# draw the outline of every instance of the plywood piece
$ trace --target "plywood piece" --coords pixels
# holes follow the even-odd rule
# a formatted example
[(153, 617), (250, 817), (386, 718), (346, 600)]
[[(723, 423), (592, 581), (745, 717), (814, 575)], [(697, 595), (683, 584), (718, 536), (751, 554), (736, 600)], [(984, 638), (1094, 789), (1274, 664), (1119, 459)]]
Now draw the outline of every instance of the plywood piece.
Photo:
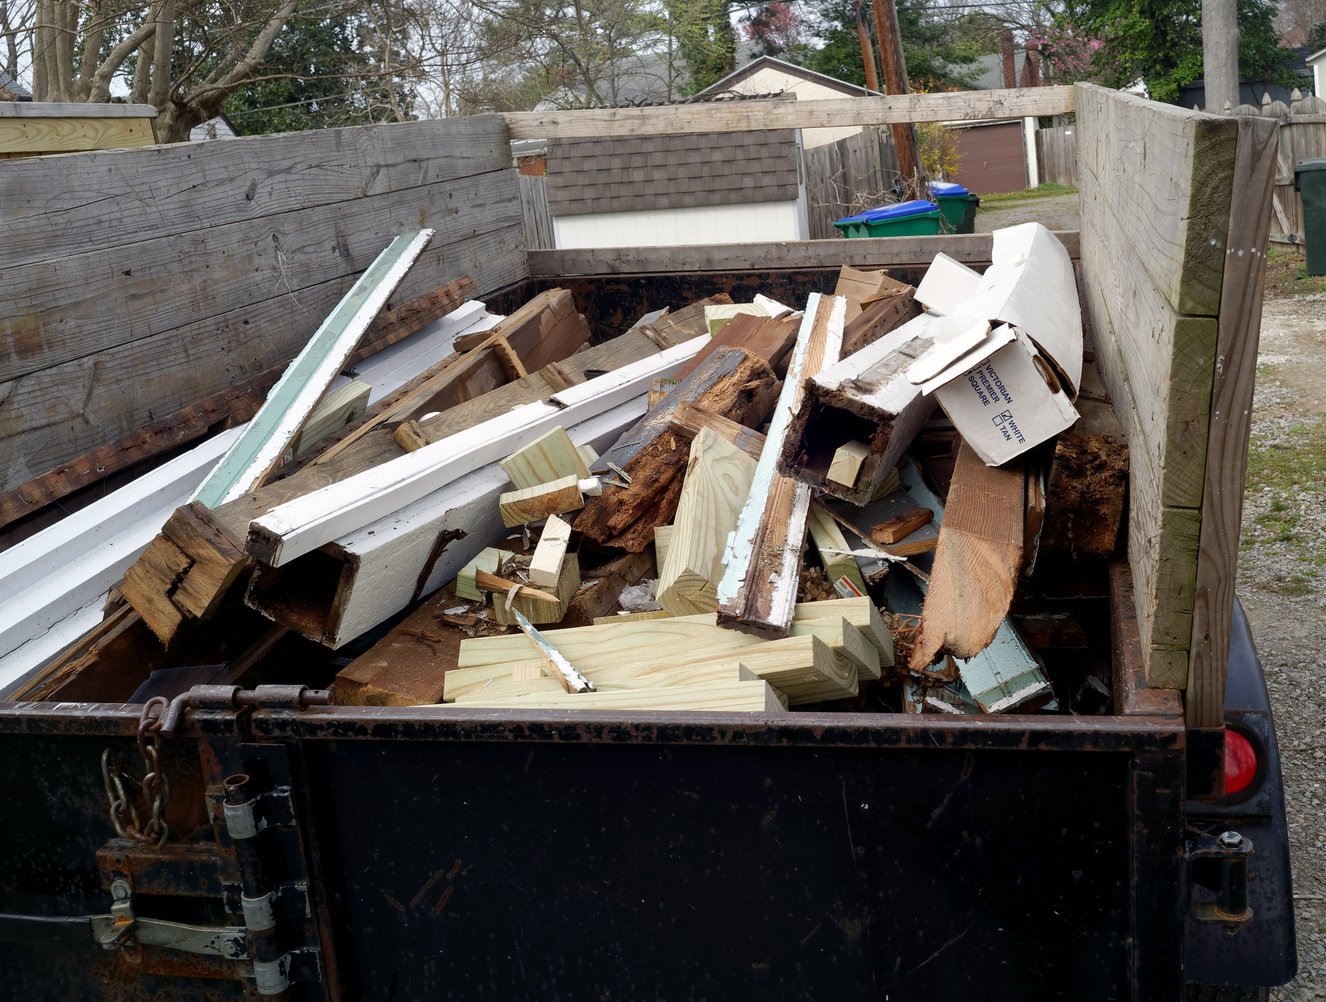
[(558, 425), (501, 461), (501, 466), (517, 489), (528, 489), (570, 476), (580, 479), (589, 478), (590, 471), (564, 428)]
[(553, 514), (559, 514), (577, 510), (584, 506), (585, 500), (580, 488), (580, 478), (572, 475), (525, 489), (503, 493), (499, 501), (499, 510), (504, 524), (510, 527), (537, 521)]
[(660, 576), (655, 597), (659, 604), (677, 616), (717, 610), (716, 586), (722, 572), (722, 559), (728, 535), (734, 530), (738, 513), (750, 489), (756, 462), (738, 448), (706, 428), (693, 440), (666, 558), (660, 558)]
[(555, 588), (560, 580), (563, 562), (567, 554), (571, 533), (570, 524), (555, 515), (551, 515), (547, 520), (531, 559), (529, 570), (530, 583), (541, 588)]
[(1020, 571), (1023, 552), (1025, 469), (1017, 459), (1003, 467), (987, 467), (964, 440), (960, 447), (924, 603), (921, 630), (912, 652), (911, 668), (918, 671), (930, 666), (941, 653), (968, 660), (990, 645), (1008, 612)]

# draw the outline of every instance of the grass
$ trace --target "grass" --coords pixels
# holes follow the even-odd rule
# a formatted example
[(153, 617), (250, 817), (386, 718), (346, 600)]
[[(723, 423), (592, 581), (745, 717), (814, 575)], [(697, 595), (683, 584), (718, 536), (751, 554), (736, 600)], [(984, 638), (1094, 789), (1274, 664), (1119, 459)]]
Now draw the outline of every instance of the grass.
[(1010, 193), (980, 194), (982, 208), (996, 204), (1018, 202), (1047, 197), (1076, 194), (1077, 190), (1074, 186), (1051, 182), (1046, 182), (1036, 187)]
[(1273, 293), (1282, 296), (1302, 296), (1326, 293), (1326, 276), (1307, 276), (1303, 251), (1298, 247), (1274, 246), (1267, 251), (1266, 285), (1268, 294)]
[[(1321, 492), (1326, 486), (1326, 419), (1319, 417), (1297, 422), (1289, 428), (1284, 440), (1272, 442), (1251, 442), (1249, 452), (1247, 484), (1249, 490), (1269, 488), (1277, 492)], [(1279, 513), (1274, 510), (1278, 501), (1273, 503), (1271, 515), (1289, 512), (1287, 506)]]

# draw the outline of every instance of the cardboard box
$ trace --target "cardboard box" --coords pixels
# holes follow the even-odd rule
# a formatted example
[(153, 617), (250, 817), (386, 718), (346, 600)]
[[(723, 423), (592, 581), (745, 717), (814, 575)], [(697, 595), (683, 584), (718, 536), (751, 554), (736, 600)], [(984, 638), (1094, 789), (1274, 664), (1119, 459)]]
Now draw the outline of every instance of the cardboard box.
[(927, 303), (937, 315), (927, 318), (926, 333), (936, 344), (909, 368), (907, 378), (936, 399), (967, 442), (987, 465), (1000, 465), (1069, 428), (1079, 417), (1072, 403), (1082, 368), (1081, 312), (1071, 260), (1059, 240), (1037, 222), (995, 231), (991, 267), (976, 280), (972, 271), (940, 254), (918, 289), (927, 291)]

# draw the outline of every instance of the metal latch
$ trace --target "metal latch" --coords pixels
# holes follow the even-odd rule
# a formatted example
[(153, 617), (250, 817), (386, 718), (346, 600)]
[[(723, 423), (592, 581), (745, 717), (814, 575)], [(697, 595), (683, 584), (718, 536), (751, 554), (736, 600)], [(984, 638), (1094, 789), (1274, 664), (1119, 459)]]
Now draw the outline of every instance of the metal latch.
[(114, 950), (136, 945), (168, 948), (194, 954), (218, 956), (228, 960), (249, 960), (245, 927), (202, 926), (152, 918), (139, 918), (133, 914), (131, 889), (126, 881), (116, 879), (112, 886), (113, 901), (110, 915), (94, 915), (89, 917), (93, 935), (104, 949)]

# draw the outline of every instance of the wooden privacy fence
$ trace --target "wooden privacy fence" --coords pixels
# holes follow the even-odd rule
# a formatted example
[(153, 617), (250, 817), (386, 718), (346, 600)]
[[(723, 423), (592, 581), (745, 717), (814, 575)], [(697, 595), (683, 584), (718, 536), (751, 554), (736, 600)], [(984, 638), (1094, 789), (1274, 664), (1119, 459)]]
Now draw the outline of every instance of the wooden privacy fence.
[(1077, 167), (1076, 124), (1051, 128), (1039, 129), (1036, 134), (1036, 142), (1040, 181), (1071, 185), (1077, 185)]
[(1278, 242), (1301, 244), (1304, 240), (1304, 220), (1301, 198), (1294, 188), (1295, 165), (1304, 160), (1326, 156), (1326, 100), (1313, 96), (1301, 98), (1295, 90), (1295, 98), (1288, 107), (1282, 102), (1264, 101), (1261, 107), (1241, 106), (1235, 110), (1235, 114), (1273, 118), (1278, 121), (1279, 147), (1273, 202), (1273, 217), (1271, 225), (1271, 239)]
[(829, 144), (803, 150), (806, 181), (808, 231), (811, 239), (827, 239), (838, 235), (832, 223), (836, 220), (889, 200), (890, 190), (899, 178), (896, 153), (889, 131), (876, 127), (866, 127), (860, 133)]

